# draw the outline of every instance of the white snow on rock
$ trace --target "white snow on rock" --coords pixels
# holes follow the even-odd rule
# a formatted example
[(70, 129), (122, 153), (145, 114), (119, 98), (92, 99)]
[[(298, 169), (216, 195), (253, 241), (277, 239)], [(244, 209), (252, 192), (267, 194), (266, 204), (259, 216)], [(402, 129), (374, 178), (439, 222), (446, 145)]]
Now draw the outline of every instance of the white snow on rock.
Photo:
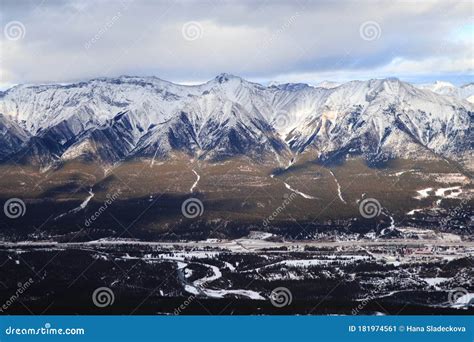
[(437, 286), (440, 284), (452, 278), (437, 277), (433, 277), (435, 278), (422, 278), (422, 280), (426, 282), (431, 286), (435, 287), (437, 289), (441, 289)]
[(421, 89), (429, 90), (435, 93), (448, 96), (452, 96), (461, 99), (465, 99), (471, 103), (474, 96), (474, 84), (472, 83), (466, 84), (462, 86), (458, 87), (453, 84), (449, 82), (441, 81), (437, 81), (431, 84), (425, 84), (417, 86)]
[(441, 188), (435, 189), (431, 187), (425, 189), (417, 190), (418, 195), (413, 198), (420, 200), (426, 198), (430, 196), (430, 194), (436, 196), (436, 197), (449, 198), (456, 198), (460, 196), (458, 195), (461, 195), (463, 191), (461, 187), (462, 186), (455, 186), (451, 187)]
[[(42, 162), (47, 163), (52, 159), (72, 159), (84, 153), (101, 153), (100, 145), (107, 146), (101, 158), (116, 162), (131, 156), (146, 156), (153, 160), (169, 154), (175, 149), (182, 150), (191, 155), (204, 158), (227, 157), (237, 153), (259, 156), (266, 154), (278, 160), (282, 156), (291, 161), (292, 155), (313, 149), (320, 158), (326, 158), (340, 151), (352, 151), (376, 160), (379, 156), (400, 157), (433, 157), (432, 152), (461, 160), (469, 149), (470, 112), (474, 111), (474, 105), (455, 96), (439, 94), (429, 89), (417, 87), (393, 78), (351, 82), (313, 87), (305, 84), (284, 84), (266, 87), (229, 74), (222, 74), (203, 84), (192, 86), (179, 85), (153, 77), (136, 77), (100, 78), (68, 85), (19, 85), (0, 94), (0, 114), (4, 115), (0, 123), (0, 128), (6, 127), (15, 139), (9, 139), (16, 145), (0, 153), (15, 152), (33, 137), (41, 138), (46, 136), (59, 143)], [(458, 88), (467, 94), (474, 88), (472, 84)]]
[[(435, 196), (447, 198), (455, 198), (459, 196), (462, 192), (461, 186), (453, 186), (455, 187), (441, 188), (437, 189), (435, 192)], [(449, 194), (445, 194), (448, 193), (449, 191)]]
[(407, 216), (411, 216), (418, 212), (422, 212), (424, 210), (422, 209), (414, 209), (406, 213)]
[(425, 189), (419, 190), (417, 190), (417, 193), (420, 195), (413, 197), (416, 199), (421, 199), (426, 198), (428, 197), (430, 192), (433, 191), (433, 188), (430, 187)]

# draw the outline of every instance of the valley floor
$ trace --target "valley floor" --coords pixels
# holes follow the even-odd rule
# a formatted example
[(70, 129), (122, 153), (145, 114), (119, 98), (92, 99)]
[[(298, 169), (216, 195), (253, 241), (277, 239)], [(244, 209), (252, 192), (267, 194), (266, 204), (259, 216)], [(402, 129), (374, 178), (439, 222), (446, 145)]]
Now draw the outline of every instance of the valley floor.
[[(243, 239), (176, 242), (152, 242), (110, 239), (71, 243), (49, 242), (30, 242), (4, 243), (0, 245), (2, 269), (0, 296), (6, 302), (16, 287), (30, 279), (31, 284), (5, 313), (64, 314), (99, 314), (106, 313), (129, 314), (399, 314), (473, 314), (473, 309), (469, 301), (474, 293), (473, 279), (474, 241), (461, 241), (449, 236), (427, 239), (410, 239), (343, 241), (271, 241), (276, 237), (262, 232), (255, 232)], [(92, 298), (94, 290), (106, 286), (114, 295), (114, 303), (106, 308), (95, 307)], [(292, 300), (280, 307), (273, 305), (272, 294), (277, 288), (286, 290)]]
[[(58, 169), (38, 171), (21, 165), (0, 166), (0, 201), (16, 199), (22, 212), (15, 218), (0, 216), (0, 305), (0, 314), (345, 314), (473, 314), (472, 299), (474, 291), (473, 186), (469, 177), (451, 164), (437, 160), (412, 161), (396, 160), (383, 167), (373, 169), (357, 158), (340, 165), (321, 165), (301, 159), (285, 168), (239, 160), (208, 164), (178, 160), (163, 162), (130, 161), (105, 171), (91, 163), (68, 163)], [(97, 302), (96, 292), (104, 291), (107, 306)]]

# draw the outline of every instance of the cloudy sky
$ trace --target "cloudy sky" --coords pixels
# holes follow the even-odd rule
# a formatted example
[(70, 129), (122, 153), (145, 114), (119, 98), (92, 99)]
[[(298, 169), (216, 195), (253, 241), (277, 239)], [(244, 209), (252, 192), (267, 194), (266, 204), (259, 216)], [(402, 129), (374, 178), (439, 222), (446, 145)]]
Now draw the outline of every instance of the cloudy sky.
[(224, 71), (258, 82), (280, 81), (317, 83), (323, 80), (345, 81), (352, 79), (378, 78), (391, 76), (418, 83), (444, 80), (459, 84), (473, 82), (474, 58), (474, 6), (472, 1), (391, 0), (289, 1), (162, 0), (109, 0), (0, 0), (0, 18), (2, 29), (0, 52), (1, 89), (20, 83), (70, 82), (104, 76), (135, 75), (152, 75), (175, 82), (191, 84), (205, 81)]

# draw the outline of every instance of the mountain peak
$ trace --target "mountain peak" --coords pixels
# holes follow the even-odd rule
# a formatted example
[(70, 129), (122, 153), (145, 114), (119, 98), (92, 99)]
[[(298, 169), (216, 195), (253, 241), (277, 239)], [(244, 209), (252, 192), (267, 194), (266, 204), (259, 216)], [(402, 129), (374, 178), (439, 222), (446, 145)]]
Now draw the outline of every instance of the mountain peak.
[(281, 90), (290, 91), (299, 91), (303, 89), (311, 87), (308, 84), (304, 83), (285, 83), (283, 84), (273, 85), (273, 87), (275, 87)]
[(384, 79), (384, 81), (393, 82), (400, 82), (400, 79), (396, 77), (388, 77)]
[(317, 83), (315, 86), (319, 88), (330, 89), (335, 88), (341, 85), (341, 83), (332, 81), (324, 80), (324, 81)]
[(437, 86), (451, 87), (455, 87), (452, 83), (445, 81), (436, 80), (434, 84)]
[(221, 73), (215, 77), (215, 79), (217, 82), (222, 83), (226, 82), (232, 79), (237, 79), (242, 80), (241, 78), (232, 74), (226, 73)]

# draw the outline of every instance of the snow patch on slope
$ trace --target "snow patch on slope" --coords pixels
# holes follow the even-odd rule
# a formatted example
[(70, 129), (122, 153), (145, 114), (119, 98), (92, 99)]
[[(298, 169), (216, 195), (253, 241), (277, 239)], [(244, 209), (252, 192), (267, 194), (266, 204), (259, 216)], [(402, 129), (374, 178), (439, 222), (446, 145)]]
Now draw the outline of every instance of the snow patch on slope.
[(317, 197), (314, 197), (310, 195), (304, 193), (293, 188), (288, 184), (284, 182), (285, 187), (291, 191), (301, 196), (306, 199), (317, 199)]
[(193, 184), (190, 189), (190, 193), (193, 193), (193, 191), (196, 187), (200, 179), (200, 176), (193, 168), (192, 171), (196, 176), (197, 177), (196, 181)]
[(338, 191), (338, 196), (341, 201), (342, 202), (346, 204), (347, 204), (347, 203), (342, 196), (341, 187), (336, 177), (332, 171), (330, 169), (329, 173), (330, 172), (334, 179), (336, 183)]

